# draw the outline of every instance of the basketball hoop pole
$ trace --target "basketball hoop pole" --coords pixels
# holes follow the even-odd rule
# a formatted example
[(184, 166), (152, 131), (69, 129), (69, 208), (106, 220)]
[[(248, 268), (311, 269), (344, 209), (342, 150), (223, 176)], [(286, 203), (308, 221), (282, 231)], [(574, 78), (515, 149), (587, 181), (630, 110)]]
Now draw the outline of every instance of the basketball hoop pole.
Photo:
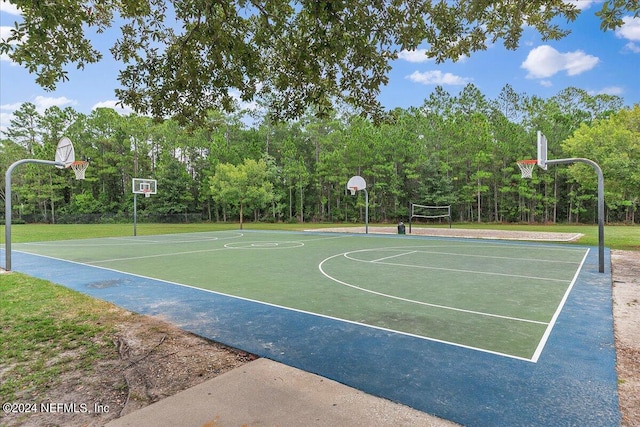
[(137, 236), (137, 193), (134, 193), (134, 197), (133, 216), (133, 223), (134, 221), (133, 228), (133, 235), (134, 237)]
[(546, 160), (546, 165), (580, 163), (584, 163), (594, 168), (597, 174), (598, 220), (598, 231), (599, 253), (599, 272), (604, 274), (604, 195), (604, 181), (602, 169), (600, 167), (596, 162), (585, 158), (569, 158), (565, 159)]
[[(547, 170), (548, 165), (568, 164), (577, 163), (583, 163), (593, 167), (597, 174), (598, 222), (599, 270), (600, 274), (605, 272), (604, 263), (604, 181), (602, 169), (596, 162), (585, 158), (570, 158), (549, 160), (547, 156), (547, 142), (546, 138), (541, 131), (537, 131), (537, 165), (543, 169)], [(518, 165), (521, 169), (524, 177), (525, 173), (519, 161)]]
[(11, 271), (11, 222), (12, 208), (11, 201), (12, 197), (11, 190), (11, 176), (14, 168), (22, 164), (31, 163), (47, 165), (58, 167), (65, 167), (64, 163), (53, 161), (34, 159), (23, 159), (13, 163), (7, 170), (5, 176), (5, 271)]
[(368, 213), (369, 208), (369, 204), (368, 193), (365, 187), (361, 190), (365, 192), (365, 234), (368, 234), (369, 216), (369, 211)]
[(358, 191), (364, 191), (365, 195), (365, 234), (368, 234), (368, 225), (369, 219), (368, 206), (369, 206), (368, 195), (366, 188), (360, 188), (353, 186), (355, 187), (348, 187), (348, 188), (352, 195), (356, 195)]
[(134, 195), (133, 204), (133, 236), (137, 236), (137, 194), (144, 194), (145, 198), (149, 198), (151, 194), (156, 194), (157, 186), (157, 181), (154, 179), (136, 178), (132, 178), (132, 191)]
[(359, 191), (364, 191), (365, 195), (365, 233), (368, 234), (368, 221), (369, 217), (368, 208), (369, 206), (368, 193), (366, 189), (367, 185), (365, 180), (360, 176), (356, 175), (349, 179), (347, 184), (347, 188), (354, 196)]

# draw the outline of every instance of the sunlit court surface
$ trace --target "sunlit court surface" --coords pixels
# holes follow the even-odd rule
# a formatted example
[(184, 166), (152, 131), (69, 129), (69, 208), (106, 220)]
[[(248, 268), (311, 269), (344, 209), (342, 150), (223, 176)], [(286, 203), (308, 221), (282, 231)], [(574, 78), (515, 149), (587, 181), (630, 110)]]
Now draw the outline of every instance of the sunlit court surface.
[(45, 278), (142, 314), (156, 315), (199, 335), (342, 382), (359, 389), (465, 425), (619, 425), (612, 318), (610, 272), (598, 273), (596, 248), (575, 245), (389, 235), (385, 236), (311, 232), (273, 232), (233, 231), (15, 244), (15, 270)]

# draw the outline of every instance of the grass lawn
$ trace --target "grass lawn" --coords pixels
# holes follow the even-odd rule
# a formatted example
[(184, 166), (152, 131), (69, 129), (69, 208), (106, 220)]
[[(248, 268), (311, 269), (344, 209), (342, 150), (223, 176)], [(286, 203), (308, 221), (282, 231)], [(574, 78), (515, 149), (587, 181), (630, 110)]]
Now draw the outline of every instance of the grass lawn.
[(14, 401), (18, 392), (27, 391), (30, 396), (37, 397), (60, 378), (61, 374), (68, 371), (88, 371), (94, 368), (96, 360), (118, 354), (110, 338), (112, 333), (110, 304), (95, 299), (49, 282), (17, 273), (0, 274), (0, 365), (2, 369), (0, 376), (0, 394), (4, 403)]

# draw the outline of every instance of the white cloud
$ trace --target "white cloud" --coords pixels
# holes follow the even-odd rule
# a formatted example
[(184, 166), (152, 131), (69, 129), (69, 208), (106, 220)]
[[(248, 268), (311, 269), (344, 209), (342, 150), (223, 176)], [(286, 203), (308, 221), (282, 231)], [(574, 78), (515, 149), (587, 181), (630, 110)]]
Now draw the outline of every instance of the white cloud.
[(0, 0), (0, 12), (2, 12), (13, 15), (21, 15), (21, 13), (18, 7), (14, 4), (6, 0), (2, 0), (1, 2)]
[(0, 110), (6, 110), (13, 111), (19, 108), (22, 104), (23, 103), (14, 103), (12, 104), (4, 104), (0, 105)]
[(553, 83), (551, 81), (547, 80), (542, 80), (539, 82), (541, 86), (546, 87), (552, 87), (553, 85)]
[(620, 96), (624, 93), (624, 89), (620, 87), (616, 86), (609, 86), (611, 87), (606, 87), (598, 91), (597, 90), (597, 94), (601, 94), (612, 95)]
[(21, 103), (15, 103), (13, 104), (4, 104), (0, 105), (0, 135), (4, 134), (9, 125), (11, 120), (15, 118), (13, 112), (20, 107)]
[(8, 38), (11, 34), (11, 31), (13, 27), (7, 26), (0, 26), (0, 38), (4, 39)]
[(229, 95), (237, 102), (237, 106), (240, 110), (244, 110), (255, 111), (260, 109), (260, 107), (256, 101), (251, 101), (247, 102), (242, 100), (240, 91), (236, 89), (229, 89)]
[(640, 53), (640, 45), (636, 44), (632, 42), (630, 42), (626, 44), (624, 48), (625, 50), (630, 51), (634, 53)]
[[(0, 38), (5, 40), (12, 36), (13, 31), (15, 27), (9, 26), (0, 26)], [(19, 43), (19, 41), (13, 40), (10, 44), (14, 45)], [(25, 41), (26, 37), (27, 36), (23, 37), (21, 41)]]
[(1, 112), (0, 110), (0, 137), (5, 133), (11, 120), (13, 120), (15, 116), (11, 113)]
[(626, 39), (632, 41), (640, 41), (640, 18), (635, 18), (627, 16), (623, 18), (623, 24), (616, 32), (617, 37)]
[(92, 106), (92, 111), (98, 108), (110, 108), (114, 110), (118, 113), (122, 115), (128, 115), (134, 112), (129, 106), (120, 104), (120, 101), (114, 100), (108, 100), (106, 101), (99, 102)]
[(577, 51), (573, 52), (570, 52), (563, 55), (565, 59), (565, 69), (568, 75), (572, 76), (581, 74), (594, 68), (600, 61), (597, 57), (590, 55), (586, 54), (581, 51)]
[[(0, 39), (8, 39), (11, 35), (11, 34), (13, 27), (7, 26), (0, 26)], [(3, 53), (0, 57), (0, 61), (3, 61), (11, 63), (13, 65), (18, 65), (13, 61), (11, 60), (7, 54)], [(19, 42), (15, 41), (12, 41), (11, 44), (16, 44)]]
[(3, 132), (9, 124), (10, 121), (14, 119), (13, 112), (20, 108), (21, 103), (16, 103), (14, 104), (4, 104), (0, 105), (0, 132)]
[(564, 0), (564, 3), (573, 4), (579, 9), (582, 10), (588, 9), (591, 5), (596, 3), (596, 0)]
[(521, 64), (521, 68), (527, 69), (528, 73), (527, 78), (547, 78), (552, 76), (559, 72), (564, 71), (570, 76), (578, 75), (595, 67), (600, 62), (599, 58), (587, 54), (580, 50), (572, 52), (562, 53), (547, 45), (542, 45), (530, 51), (525, 61)]
[(398, 58), (414, 63), (420, 63), (430, 61), (433, 59), (426, 57), (426, 49), (412, 50), (414, 51), (403, 50), (398, 54)]
[(472, 81), (472, 79), (458, 76), (450, 73), (443, 73), (438, 70), (422, 72), (414, 71), (412, 74), (404, 77), (414, 82), (429, 85), (464, 85)]
[(72, 106), (77, 105), (77, 101), (69, 99), (63, 96), (61, 97), (54, 97), (36, 96), (33, 103), (36, 107), (36, 110), (41, 113), (48, 108), (55, 106), (62, 108), (66, 106)]
[[(55, 106), (63, 108), (67, 106), (73, 106), (77, 105), (77, 101), (69, 99), (65, 97), (53, 97), (37, 96), (31, 101), (27, 101), (34, 104), (38, 113), (43, 114), (47, 108)], [(11, 122), (15, 117), (13, 113), (20, 108), (23, 102), (0, 105), (0, 132), (4, 132)]]

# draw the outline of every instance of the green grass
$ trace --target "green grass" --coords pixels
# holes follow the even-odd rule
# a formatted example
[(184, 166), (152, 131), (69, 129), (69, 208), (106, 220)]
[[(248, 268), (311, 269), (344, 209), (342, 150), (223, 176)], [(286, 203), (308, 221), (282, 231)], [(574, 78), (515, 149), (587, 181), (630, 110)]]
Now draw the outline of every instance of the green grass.
[[(83, 238), (132, 236), (134, 227), (130, 224), (61, 224), (57, 225), (41, 224), (34, 225), (12, 225), (12, 242), (18, 243), (23, 242), (78, 239)], [(585, 235), (574, 244), (598, 246), (598, 227), (594, 225), (546, 225), (502, 224), (486, 223), (480, 224), (466, 223), (464, 224), (454, 224), (453, 228), (489, 229), (523, 231), (533, 231), (579, 233)], [(137, 229), (137, 235), (147, 235), (181, 233), (207, 231), (238, 230), (238, 223), (201, 223), (199, 224), (138, 224)], [(640, 250), (640, 226), (608, 225), (605, 229), (605, 245), (611, 249), (630, 250)], [(244, 228), (249, 229), (272, 230), (291, 230), (298, 231), (311, 228), (345, 227), (362, 226), (362, 224), (315, 224), (309, 223), (293, 224), (245, 223)], [(389, 224), (371, 224), (370, 226), (382, 225), (389, 226)], [(4, 230), (2, 234), (4, 241)]]
[(113, 331), (109, 326), (109, 304), (94, 299), (50, 282), (15, 273), (0, 275), (0, 365), (2, 369), (0, 376), (0, 394), (5, 402), (43, 395), (47, 388), (59, 382), (64, 372), (94, 369), (94, 362), (109, 355), (117, 357), (117, 353), (109, 338)]

